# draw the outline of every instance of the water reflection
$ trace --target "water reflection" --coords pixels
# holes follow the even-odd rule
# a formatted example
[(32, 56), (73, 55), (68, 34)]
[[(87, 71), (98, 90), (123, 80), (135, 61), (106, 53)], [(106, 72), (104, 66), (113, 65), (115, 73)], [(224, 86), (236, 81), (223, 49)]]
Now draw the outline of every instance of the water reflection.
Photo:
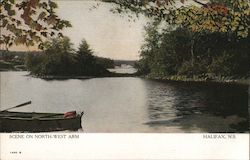
[(152, 81), (139, 78), (128, 77), (114, 78), (97, 78), (85, 80), (81, 80), (47, 81), (40, 79), (27, 76), (27, 72), (0, 72), (1, 90), (0, 98), (1, 102), (1, 109), (7, 108), (31, 100), (31, 105), (15, 109), (17, 111), (40, 112), (66, 112), (71, 110), (84, 111), (85, 113), (82, 119), (82, 124), (84, 131), (92, 133), (97, 132), (105, 133), (110, 132), (114, 133), (121, 132), (129, 133), (132, 132), (138, 133), (145, 132), (156, 133), (161, 132), (165, 133), (182, 132), (243, 132), (248, 131), (249, 124), (248, 111), (248, 86), (237, 85), (182, 83), (169, 83), (156, 81)]
[(152, 81), (148, 81), (146, 85), (148, 88), (148, 115), (150, 120), (145, 124), (157, 129), (159, 126), (164, 127), (178, 126), (186, 132), (195, 132), (193, 131), (202, 132), (243, 132), (248, 131), (249, 124), (248, 113), (248, 86), (240, 85), (233, 85), (213, 84), (215, 83), (208, 84), (186, 83), (167, 83)]

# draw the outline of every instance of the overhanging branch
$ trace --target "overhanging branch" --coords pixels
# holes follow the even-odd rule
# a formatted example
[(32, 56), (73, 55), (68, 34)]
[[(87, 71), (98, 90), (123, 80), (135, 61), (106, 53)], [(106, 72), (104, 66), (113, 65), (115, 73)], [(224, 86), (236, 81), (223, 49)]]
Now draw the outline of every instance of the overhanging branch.
[(206, 4), (201, 2), (197, 0), (193, 0), (194, 2), (200, 5), (205, 6), (206, 6)]

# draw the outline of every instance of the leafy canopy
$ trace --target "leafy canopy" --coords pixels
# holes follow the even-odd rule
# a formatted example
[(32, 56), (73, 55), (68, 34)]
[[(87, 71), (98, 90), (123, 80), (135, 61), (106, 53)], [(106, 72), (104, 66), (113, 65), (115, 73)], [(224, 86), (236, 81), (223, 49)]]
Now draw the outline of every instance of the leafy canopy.
[[(239, 38), (243, 38), (247, 37), (249, 32), (250, 18), (250, 13), (249, 0), (211, 0), (207, 3), (202, 2), (197, 0), (180, 0), (178, 4), (175, 0), (102, 0), (105, 2), (109, 2), (117, 4), (113, 11), (120, 13), (129, 12), (133, 12), (137, 14), (142, 13), (148, 16), (165, 21), (171, 25), (184, 26), (190, 29), (195, 32), (201, 32), (205, 31), (210, 32), (219, 32), (233, 34), (237, 35)], [(194, 2), (189, 4), (185, 2)], [(183, 3), (183, 5), (179, 4)]]
[(5, 47), (8, 48), (14, 44), (18, 45), (20, 44), (24, 44), (28, 46), (32, 46), (36, 43), (40, 44), (44, 39), (51, 38), (63, 35), (60, 31), (66, 27), (71, 27), (70, 21), (62, 20), (56, 15), (55, 10), (58, 7), (56, 3), (50, 0), (25, 0), (21, 1), (17, 0), (1, 0), (0, 7), (0, 27), (1, 31), (0, 44), (5, 44)]

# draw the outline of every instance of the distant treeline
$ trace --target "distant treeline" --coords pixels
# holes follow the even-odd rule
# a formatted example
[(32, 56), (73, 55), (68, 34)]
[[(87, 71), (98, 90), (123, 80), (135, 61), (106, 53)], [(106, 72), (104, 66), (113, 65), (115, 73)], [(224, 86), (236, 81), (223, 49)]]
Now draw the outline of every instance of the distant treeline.
[(8, 57), (12, 57), (16, 56), (25, 57), (25, 56), (27, 52), (21, 51), (14, 51), (0, 50), (0, 56), (1, 58)]
[[(21, 60), (24, 64), (24, 60), (27, 54), (28, 53), (30, 52), (24, 51), (14, 51), (0, 50), (0, 58), (1, 60), (10, 61), (16, 59)], [(34, 52), (32, 53), (36, 53), (38, 52)]]
[(25, 63), (25, 58), (28, 52), (20, 51), (14, 51), (0, 50), (0, 71), (6, 71), (13, 70), (11, 71), (18, 70), (26, 70)]
[(115, 66), (115, 61), (109, 58), (107, 58), (95, 56), (96, 59), (98, 64), (100, 64), (106, 68), (107, 69), (116, 67)]
[(94, 56), (92, 51), (89, 46), (85, 40), (82, 41), (79, 47), (76, 51), (72, 48), (72, 44), (69, 38), (65, 37), (63, 38), (59, 38), (53, 39), (42, 44), (43, 52), (38, 54), (29, 54), (26, 59), (26, 64), (29, 71), (33, 74), (42, 76), (45, 75), (54, 75), (73, 76), (71, 75), (78, 76), (101, 76), (109, 74), (108, 68), (114, 68), (114, 61), (110, 59)]
[(135, 66), (136, 61), (134, 60), (114, 60), (115, 67), (116, 66), (121, 66), (123, 64), (134, 66)]

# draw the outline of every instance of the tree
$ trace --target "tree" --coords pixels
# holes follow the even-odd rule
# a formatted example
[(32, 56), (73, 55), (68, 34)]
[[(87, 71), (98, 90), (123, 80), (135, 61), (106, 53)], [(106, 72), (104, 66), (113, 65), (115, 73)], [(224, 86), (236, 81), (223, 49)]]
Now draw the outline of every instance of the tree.
[(145, 37), (145, 43), (142, 45), (140, 53), (140, 59), (138, 63), (136, 65), (137, 70), (138, 68), (138, 73), (141, 74), (147, 74), (151, 72), (152, 72), (153, 68), (157, 68), (152, 66), (155, 65), (159, 64), (160, 63), (156, 63), (156, 58), (155, 53), (158, 53), (160, 47), (160, 43), (161, 35), (159, 32), (159, 21), (154, 21), (149, 23), (144, 27), (144, 28), (146, 32)]
[(101, 63), (100, 65), (97, 61), (98, 57), (95, 57), (87, 42), (84, 39), (81, 43), (77, 51), (74, 50), (70, 41), (69, 37), (59, 37), (42, 43), (43, 52), (39, 54), (30, 54), (27, 56), (26, 63), (28, 70), (31, 71), (31, 74), (40, 75), (42, 76), (47, 75), (72, 76), (101, 76), (109, 73)]
[(98, 64), (103, 66), (103, 67), (107, 69), (114, 68), (115, 68), (114, 60), (113, 60), (109, 58), (100, 57), (96, 57), (97, 63)]
[(195, 6), (187, 7), (183, 7), (175, 10), (175, 15), (177, 15), (174, 20), (176, 24), (185, 26), (190, 29), (194, 32), (209, 32), (213, 33), (215, 32), (226, 33), (231, 35), (235, 35), (239, 38), (245, 38), (249, 35), (250, 17), (250, 11), (249, 2), (246, 0), (232, 0), (230, 4), (218, 3), (209, 3), (204, 6), (200, 7)]
[(95, 62), (95, 59), (93, 55), (93, 51), (90, 48), (86, 40), (82, 40), (78, 49), (77, 54), (78, 64), (78, 68), (80, 73), (90, 73), (93, 68), (94, 71), (93, 67)]
[(79, 46), (77, 53), (77, 68), (79, 73), (83, 75), (102, 75), (108, 73), (108, 72), (102, 64), (98, 63), (98, 57), (96, 57), (93, 55), (93, 51), (90, 49), (89, 45), (86, 40), (82, 40)]
[(228, 0), (230, 1), (222, 0), (212, 0), (207, 3), (203, 3), (197, 0), (179, 0), (183, 3), (186, 1), (190, 1), (194, 2), (193, 5), (186, 5), (182, 7), (177, 7), (174, 0), (102, 0), (105, 2), (109, 2), (117, 4), (117, 6), (114, 10), (119, 13), (124, 12), (133, 12), (137, 14), (142, 13), (148, 16), (153, 18), (162, 20), (172, 25), (183, 25), (191, 29), (192, 31), (197, 32), (207, 31), (210, 32), (219, 32), (233, 34), (240, 38), (245, 38), (249, 34), (250, 16), (250, 9), (248, 0)]
[(40, 44), (45, 40), (43, 39), (51, 38), (59, 36), (63, 36), (60, 31), (66, 27), (71, 27), (70, 21), (62, 20), (56, 15), (55, 10), (58, 7), (56, 3), (51, 0), (43, 1), (45, 0), (25, 0), (21, 1), (17, 0), (1, 0), (0, 7), (0, 45), (4, 44), (6, 49), (7, 49), (14, 44), (18, 45), (20, 44), (24, 44), (28, 46), (32, 46), (36, 43)]
[(191, 38), (190, 34), (188, 30), (184, 28), (178, 28), (176, 29), (171, 27), (166, 29), (160, 30), (159, 25), (161, 24), (153, 22), (148, 24), (145, 28), (146, 32), (145, 42), (141, 49), (141, 55), (140, 53), (141, 58), (138, 63), (137, 66), (139, 73), (144, 74), (150, 74), (154, 76), (159, 76), (176, 75), (183, 62), (189, 60), (191, 56), (190, 54)]
[(83, 39), (80, 44), (77, 52), (79, 57), (83, 57), (83, 59), (90, 60), (92, 60), (94, 58), (93, 53), (93, 51), (91, 50), (89, 45), (85, 39)]
[(30, 55), (27, 60), (26, 64), (27, 64), (28, 68), (32, 73), (40, 75), (71, 75), (76, 73), (75, 66), (76, 68), (76, 62), (75, 57), (74, 50), (72, 47), (72, 43), (71, 43), (69, 38), (68, 37), (64, 37), (62, 38), (54, 38), (50, 41), (47, 41), (42, 44), (44, 49), (43, 54), (37, 55)]
[[(166, 76), (185, 76), (190, 78), (196, 76), (207, 78), (211, 78), (210, 75), (217, 76), (245, 76), (249, 75), (250, 67), (249, 60), (250, 62), (250, 57), (249, 53), (250, 49), (249, 42), (250, 44), (250, 36), (241, 39), (237, 39), (236, 35), (230, 39), (228, 38), (228, 34), (219, 32), (198, 34), (194, 35), (189, 29), (184, 27), (173, 28), (163, 27), (161, 23), (160, 26), (165, 29), (159, 30), (159, 23), (150, 23), (145, 27), (146, 31), (145, 42), (141, 49), (140, 59), (136, 66), (140, 74), (147, 75), (154, 77), (163, 78)], [(194, 55), (190, 54), (192, 49), (193, 49)], [(195, 41), (191, 42), (193, 38)]]
[[(245, 44), (249, 43), (250, 9), (249, 0), (211, 0), (206, 2), (199, 0), (180, 0), (184, 5), (179, 5), (173, 0), (103, 0), (103, 1), (117, 4), (113, 11), (121, 14), (131, 12), (137, 15), (143, 14), (157, 21), (166, 23), (164, 32), (157, 32), (157, 26), (151, 26), (147, 31), (144, 45), (141, 50), (141, 58), (137, 64), (138, 71), (145, 74), (153, 74), (153, 76), (179, 75), (185, 75), (190, 76), (207, 74), (211, 73), (220, 76), (245, 75), (249, 74), (249, 48)], [(194, 2), (189, 4), (185, 1)], [(169, 26), (173, 29), (168, 31)], [(154, 34), (149, 36), (152, 32)], [(155, 38), (156, 34), (158, 38)]]

